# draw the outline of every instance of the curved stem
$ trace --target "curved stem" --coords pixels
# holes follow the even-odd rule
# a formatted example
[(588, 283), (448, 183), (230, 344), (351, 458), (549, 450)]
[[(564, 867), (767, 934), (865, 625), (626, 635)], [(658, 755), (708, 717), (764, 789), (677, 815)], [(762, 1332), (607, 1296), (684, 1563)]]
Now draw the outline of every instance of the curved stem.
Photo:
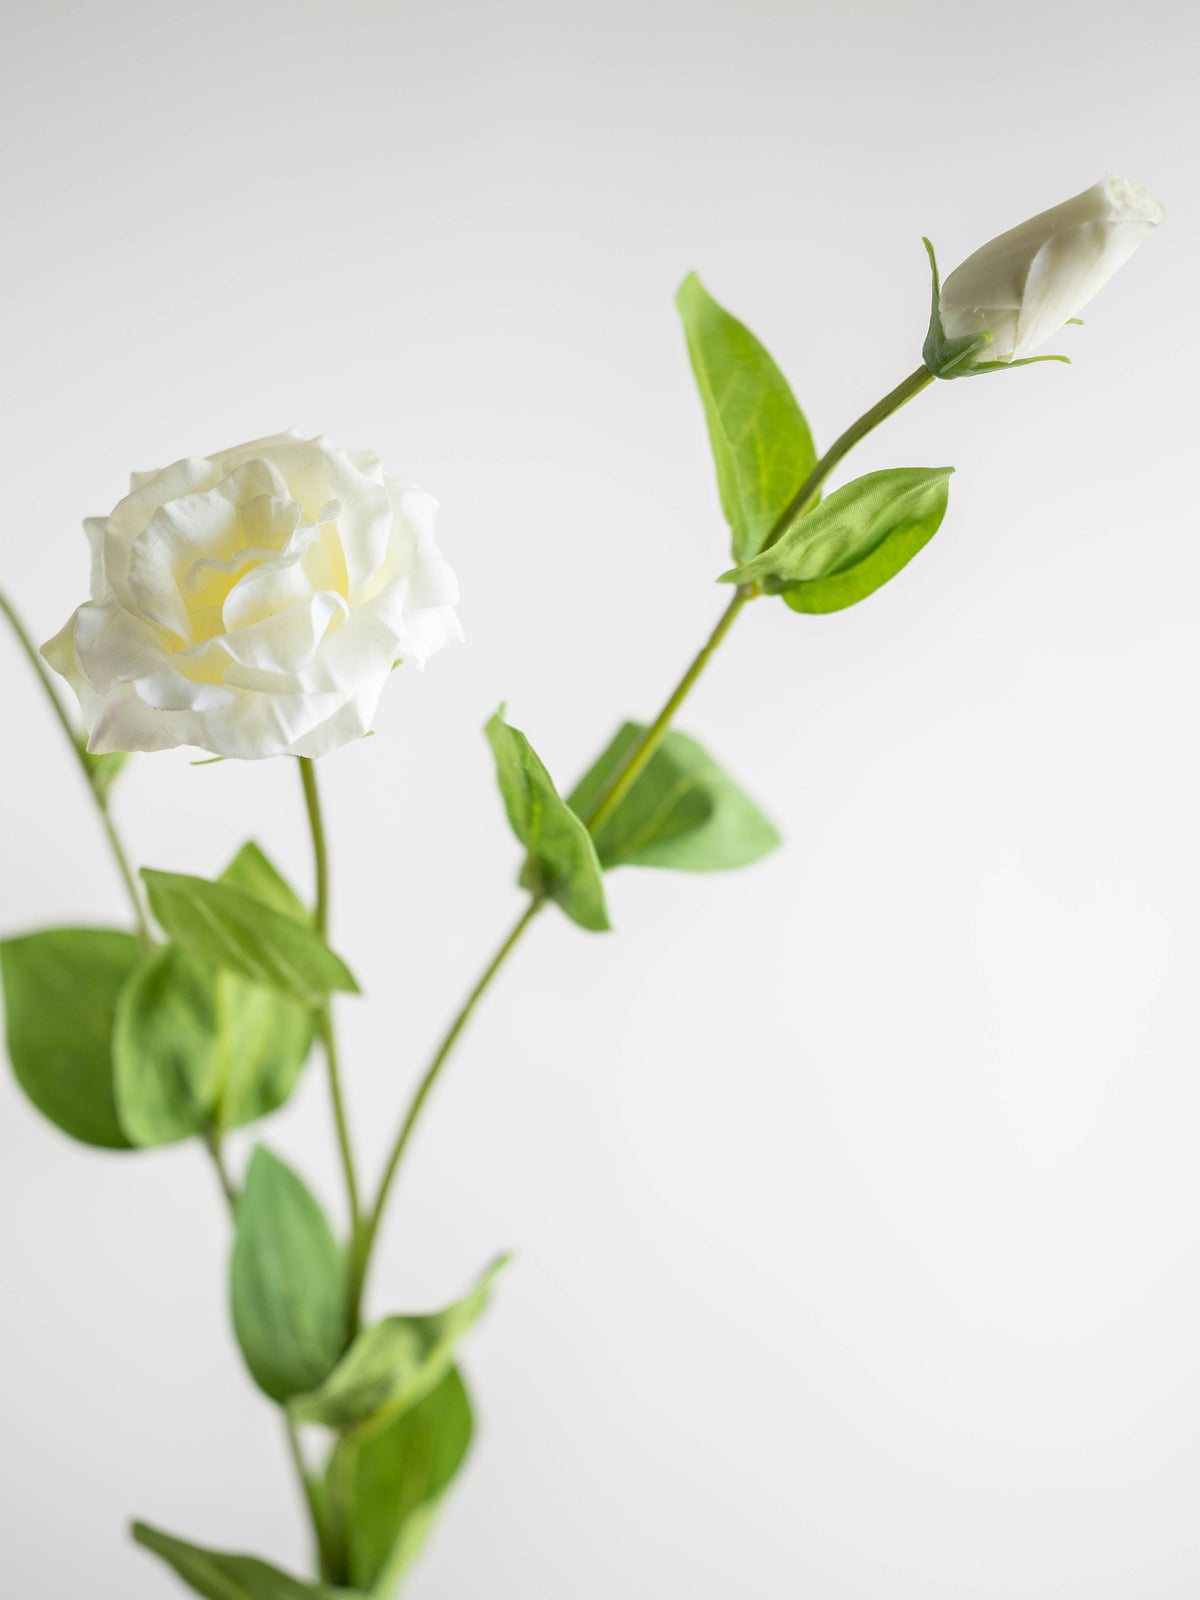
[(444, 1065), (477, 1004), (532, 920), (544, 904), (542, 899), (533, 897), (483, 972), (443, 1038), (417, 1089), (394, 1145), (382, 1179), (376, 1200), (362, 1233), (363, 1250), (356, 1289), (360, 1297), (371, 1249), (391, 1187), (423, 1107)]
[(232, 1216), (236, 1216), (238, 1192), (225, 1162), (222, 1137), (218, 1128), (211, 1126), (205, 1132), (204, 1141), (211, 1158), (219, 1184)]
[(813, 498), (830, 473), (858, 442), (935, 380), (935, 375), (923, 364), (848, 427), (821, 458), (776, 520), (763, 545), (764, 550), (773, 546), (792, 523), (808, 509)]
[[(476, 1005), (544, 902), (535, 897), (506, 937), (449, 1028), (418, 1087), (391, 1152), (373, 1209), (359, 1236), (360, 1252), (353, 1279), (352, 1306), (358, 1308), (382, 1216), (404, 1155), (427, 1098)], [(585, 822), (593, 837), (614, 812), (660, 745), (675, 716), (747, 602), (758, 594), (757, 585), (739, 586), (738, 590), (656, 717), (615, 774)], [(792, 522), (809, 508), (820, 486), (853, 446), (935, 379), (924, 365), (893, 389), (845, 430), (821, 458), (778, 517), (763, 547), (773, 545)]]
[[(351, 1225), (350, 1277), (348, 1291), (347, 1336), (352, 1341), (358, 1330), (360, 1297), (353, 1288), (358, 1280), (356, 1263), (360, 1254), (363, 1223), (357, 1176), (341, 1079), (339, 1056), (331, 1003), (327, 1000), (317, 1011), (317, 1028), (325, 1053), (328, 1081), (341, 1162), (343, 1170)], [(327, 844), (314, 761), (310, 758), (298, 757), (313, 847), (316, 888), (314, 928), (323, 940), (328, 936), (329, 912), (329, 865)]]
[(144, 950), (152, 949), (154, 941), (136, 877), (111, 815), (106, 797), (97, 784), (85, 744), (73, 725), (61, 701), (39, 652), (10, 602), (0, 592), (0, 610), (7, 618), (20, 645), (32, 665), (77, 760), (96, 805), (114, 858), (134, 912), (139, 942)]

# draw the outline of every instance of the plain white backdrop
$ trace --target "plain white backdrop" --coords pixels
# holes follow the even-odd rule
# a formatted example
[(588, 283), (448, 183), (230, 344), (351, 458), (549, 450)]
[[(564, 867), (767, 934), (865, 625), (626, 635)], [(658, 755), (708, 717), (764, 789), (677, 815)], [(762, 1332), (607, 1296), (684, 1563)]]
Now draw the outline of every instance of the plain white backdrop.
[[(1076, 363), (935, 386), (857, 452), (851, 469), (954, 463), (950, 515), (928, 551), (865, 605), (821, 619), (762, 602), (744, 617), (682, 718), (778, 820), (786, 848), (752, 871), (702, 879), (629, 870), (610, 881), (617, 933), (593, 938), (547, 913), (476, 1020), (425, 1124), (382, 1245), (374, 1310), (421, 1310), (451, 1299), (499, 1248), (519, 1253), (464, 1359), (481, 1418), (477, 1449), (410, 1588), (414, 1600), (778, 1600), (1191, 1599), (1200, 1589), (1200, 1091), (1196, 1042), (1197, 256), (1196, 13), (1187, 1), (951, 3), (609, 0), (605, 2), (9, 4), (4, 69), (4, 504), (0, 580), (45, 639), (86, 594), (85, 515), (107, 512), (138, 470), (292, 425), (379, 453), (437, 494), (470, 642), (389, 686), (375, 737), (321, 763), (335, 856), (334, 938), (371, 997), (341, 1006), (357, 1142), (371, 1172), (437, 1032), (521, 902), (481, 725), (501, 698), (566, 785), (625, 717), (653, 711), (718, 614), (727, 543), (672, 294), (689, 268), (761, 335), (789, 375), (822, 445), (917, 363), (929, 307), (923, 232), (948, 268), (991, 235), (1116, 170), (1149, 186), (1169, 220), (1060, 341)], [(277, 1421), (244, 1375), (224, 1306), (228, 1224), (198, 1151), (111, 1157), (71, 1145), (3, 1077), (0, 1150), (2, 1588), (25, 1600), (166, 1598), (176, 1581), (124, 1536), (129, 1516), (299, 1568), (307, 1551)], [(2, 933), (123, 918), (120, 890), (68, 753), (13, 642), (3, 635)], [(183, 752), (134, 760), (116, 806), (140, 862), (210, 874), (253, 835), (305, 886), (311, 873), (294, 764), (192, 766)], [(323, 1080), (314, 1067), (293, 1104), (259, 1131), (339, 1207)]]

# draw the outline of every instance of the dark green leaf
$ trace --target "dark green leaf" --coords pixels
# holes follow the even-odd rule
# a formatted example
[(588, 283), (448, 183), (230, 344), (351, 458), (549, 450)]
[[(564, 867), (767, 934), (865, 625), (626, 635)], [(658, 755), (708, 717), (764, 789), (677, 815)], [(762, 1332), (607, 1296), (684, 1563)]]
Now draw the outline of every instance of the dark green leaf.
[(0, 942), (0, 966), (6, 1005), (8, 1050), (17, 1080), (31, 1101), (64, 1132), (85, 1143), (113, 1149), (130, 1148), (118, 1118), (114, 1095), (111, 1038), (118, 994), (140, 959), (137, 941), (127, 933), (99, 929), (55, 929)]
[(292, 1401), (289, 1409), (295, 1423), (315, 1423), (344, 1430), (368, 1423), (373, 1431), (406, 1411), (442, 1379), (452, 1363), (455, 1346), (485, 1308), (493, 1279), (509, 1258), (501, 1257), (489, 1267), (467, 1296), (442, 1311), (418, 1316), (392, 1316), (363, 1330), (321, 1387)]
[(243, 846), (221, 875), (220, 882), (245, 894), (294, 921), (306, 925), (311, 925), (311, 918), (305, 905), (255, 842), (251, 841)]
[[(694, 739), (672, 729), (594, 839), (601, 864), (606, 870), (622, 864), (705, 872), (741, 867), (758, 859), (777, 846), (780, 838), (772, 824)], [(646, 731), (642, 724), (626, 723), (569, 797), (568, 804), (580, 815), (590, 814)]]
[(254, 1557), (208, 1550), (182, 1541), (137, 1521), (132, 1528), (133, 1539), (160, 1557), (194, 1590), (209, 1600), (351, 1600), (362, 1592), (301, 1581)]
[(118, 1003), (113, 1042), (114, 1084), (120, 1123), (131, 1142), (140, 1146), (156, 1146), (187, 1138), (202, 1131), (210, 1123), (220, 1089), (222, 1069), (217, 1008), (216, 972), (176, 946), (166, 945), (145, 958), (125, 986)]
[(128, 753), (121, 751), (107, 752), (98, 754), (90, 752), (85, 749), (83, 751), (84, 762), (94, 789), (102, 801), (106, 799), (113, 783), (119, 775), (128, 758)]
[(751, 562), (724, 575), (721, 581), (742, 584), (759, 581), (799, 612), (833, 612), (860, 601), (889, 580), (933, 537), (943, 519), (948, 499), (948, 479), (954, 468), (892, 469), (866, 475), (835, 491), (819, 506), (793, 524), (777, 543)]
[(383, 1600), (390, 1596), (426, 1539), (441, 1499), (467, 1454), (473, 1427), (469, 1398), (457, 1370), (452, 1367), (432, 1390), (380, 1432), (346, 1438), (335, 1447), (343, 1459), (331, 1463), (331, 1472), (341, 1471), (345, 1487), (345, 1542), (350, 1582)]
[(677, 294), (677, 304), (684, 322), (691, 361), (705, 409), (723, 511), (733, 532), (733, 556), (742, 563), (756, 555), (780, 516), (817, 463), (809, 427), (783, 375), (755, 336), (707, 294), (696, 274), (688, 275)]
[(595, 932), (610, 928), (600, 865), (586, 826), (560, 797), (548, 773), (525, 736), (503, 720), (503, 706), (485, 726), (495, 759), (498, 782), (513, 832), (528, 852), (520, 882), (533, 893), (554, 899), (578, 925)]
[(153, 913), (173, 940), (214, 965), (226, 967), (252, 980), (280, 990), (310, 1004), (318, 1004), (333, 990), (357, 991), (357, 985), (345, 966), (314, 931), (238, 889), (197, 877), (142, 869)]
[(333, 1371), (345, 1347), (345, 1273), (342, 1255), (322, 1210), (299, 1177), (261, 1145), (254, 1152), (238, 1204), (231, 1273), (231, 1301), (235, 1332), (253, 1379), (268, 1396), (281, 1403), (315, 1388)]

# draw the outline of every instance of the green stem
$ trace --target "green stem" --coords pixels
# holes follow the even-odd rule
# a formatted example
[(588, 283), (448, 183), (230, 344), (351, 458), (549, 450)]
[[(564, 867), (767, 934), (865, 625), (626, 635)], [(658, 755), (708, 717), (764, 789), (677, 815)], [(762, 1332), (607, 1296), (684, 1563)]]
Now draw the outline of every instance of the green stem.
[(317, 1488), (304, 1460), (297, 1427), (285, 1407), (283, 1415), (289, 1452), (306, 1501), (315, 1538), (321, 1575), (325, 1580), (336, 1580), (339, 1575), (337, 1555), (326, 1526), (322, 1507)]
[(221, 1131), (215, 1126), (209, 1126), (204, 1135), (204, 1141), (212, 1160), (218, 1181), (232, 1217), (236, 1216), (238, 1193), (225, 1162)]
[[(323, 1045), (327, 1067), (327, 1075), (350, 1216), (351, 1238), (347, 1324), (347, 1336), (351, 1341), (358, 1331), (360, 1295), (356, 1290), (363, 1224), (358, 1182), (342, 1085), (338, 1047), (331, 1003), (327, 1000), (317, 1012), (317, 1029)], [(327, 938), (329, 921), (329, 865), (327, 844), (314, 760), (300, 756), (299, 763), (313, 847), (316, 888), (314, 927), (323, 940)]]
[(107, 800), (96, 784), (83, 740), (77, 732), (64, 708), (41, 656), (10, 602), (0, 592), (0, 609), (7, 618), (21, 647), (32, 665), (53, 710), (75, 755), (96, 805), (113, 855), (134, 911), (139, 941), (144, 951), (150, 951), (154, 942), (137, 880), (124, 847), (111, 816)]
[(792, 523), (805, 512), (826, 478), (857, 443), (935, 380), (935, 375), (922, 365), (861, 416), (838, 438), (813, 469), (776, 520), (763, 545), (764, 549), (772, 547)]
[(533, 897), (479, 978), (442, 1040), (416, 1091), (391, 1152), (374, 1205), (360, 1236), (361, 1250), (352, 1291), (352, 1308), (360, 1303), (371, 1252), (392, 1185), (424, 1105), (441, 1071), (477, 1004), (544, 903), (539, 897)]
[[(427, 1098), (476, 1005), (544, 902), (535, 896), (508, 935), (452, 1023), (416, 1091), (390, 1155), (374, 1206), (359, 1238), (360, 1252), (353, 1276), (352, 1307), (360, 1303), (371, 1256), (385, 1208), (404, 1155)], [(653, 756), (679, 710), (744, 607), (757, 594), (757, 586), (739, 586), (713, 630), (650, 725), (630, 753), (585, 821), (593, 837), (612, 815)], [(778, 517), (763, 547), (770, 547), (799, 515), (808, 509), (824, 481), (854, 445), (935, 379), (923, 365), (853, 423), (821, 458)]]

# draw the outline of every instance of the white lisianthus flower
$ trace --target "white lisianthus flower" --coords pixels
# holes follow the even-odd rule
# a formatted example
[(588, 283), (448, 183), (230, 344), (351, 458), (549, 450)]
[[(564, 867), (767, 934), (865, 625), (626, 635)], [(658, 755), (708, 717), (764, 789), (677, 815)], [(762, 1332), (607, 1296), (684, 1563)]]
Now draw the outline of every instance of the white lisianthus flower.
[(986, 243), (949, 275), (941, 289), (940, 308), (945, 335), (950, 340), (989, 332), (993, 343), (979, 358), (1006, 363), (1026, 358), (1072, 318), (1096, 293), (1165, 217), (1164, 208), (1142, 187), (1112, 175), (1078, 195)]
[(190, 744), (227, 757), (319, 756), (368, 733), (384, 683), (398, 659), (422, 665), (435, 651), (462, 638), (455, 610), (459, 587), (434, 540), (435, 500), (416, 486), (388, 478), (374, 453), (345, 453), (323, 438), (303, 439), (295, 430), (204, 457), (189, 457), (154, 473), (133, 474), (130, 492), (108, 516), (85, 522), (92, 549), (91, 597), (42, 652), (78, 694), (92, 751), (152, 751)]

